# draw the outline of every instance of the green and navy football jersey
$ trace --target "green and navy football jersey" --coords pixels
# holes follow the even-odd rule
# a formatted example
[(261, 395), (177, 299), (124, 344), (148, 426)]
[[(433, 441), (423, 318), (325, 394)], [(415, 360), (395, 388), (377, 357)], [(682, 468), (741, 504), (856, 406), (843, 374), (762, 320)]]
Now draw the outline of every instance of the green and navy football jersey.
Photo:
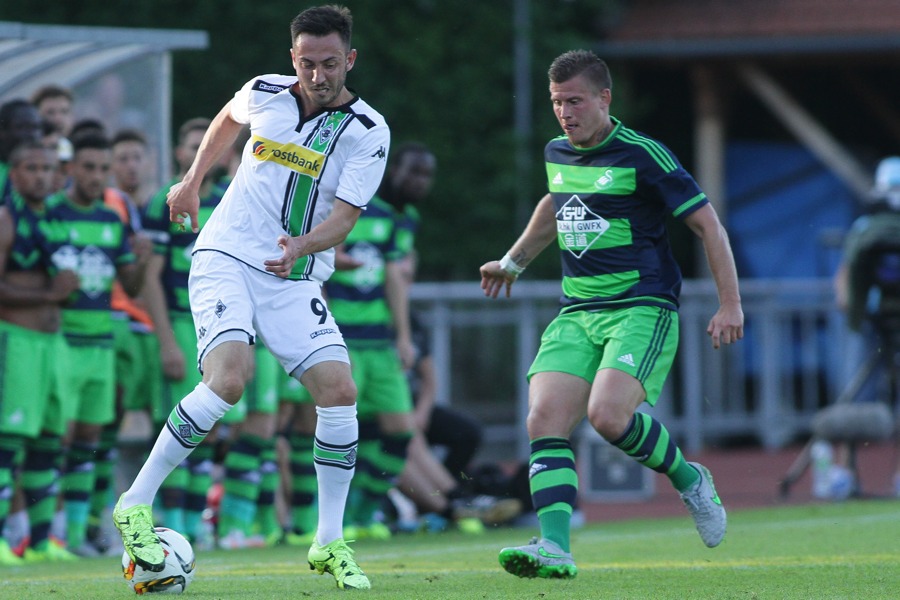
[[(192, 232), (189, 222), (183, 227), (170, 221), (166, 196), (172, 186), (179, 182), (180, 178), (174, 178), (159, 191), (148, 203), (142, 216), (144, 231), (153, 242), (154, 253), (164, 256), (164, 267), (162, 273), (162, 285), (164, 289), (168, 310), (173, 311), (190, 313), (188, 286), (188, 280), (192, 254), (198, 234)], [(198, 217), (201, 229), (222, 198), (228, 183), (212, 185), (208, 194), (200, 198)]]
[(395, 336), (390, 309), (386, 299), (385, 282), (385, 263), (402, 258), (402, 253), (397, 249), (395, 211), (391, 206), (379, 198), (374, 196), (345, 241), (345, 251), (353, 258), (362, 263), (357, 269), (343, 271), (335, 271), (326, 285), (328, 304), (345, 339), (358, 346), (362, 343), (374, 346), (386, 346), (392, 344)]
[(6, 272), (29, 271), (46, 267), (48, 263), (44, 250), (39, 224), (44, 217), (44, 213), (38, 214), (34, 212), (17, 192), (13, 190), (9, 202), (5, 205), (12, 218), (15, 232), (15, 237), (7, 259)]
[(13, 191), (9, 174), (10, 168), (8, 164), (0, 160), (0, 205), (6, 204), (12, 197)]
[(707, 198), (693, 178), (666, 147), (654, 139), (626, 127), (613, 117), (614, 130), (600, 145), (585, 149), (573, 147), (564, 135), (551, 140), (544, 149), (549, 191), (556, 211), (558, 241), (562, 262), (562, 312), (641, 305), (653, 305), (677, 309), (682, 277), (670, 247), (665, 225), (667, 215), (682, 219), (707, 203)]
[(80, 280), (80, 288), (62, 309), (62, 331), (71, 343), (93, 343), (112, 341), (111, 293), (118, 267), (136, 261), (128, 242), (126, 228), (116, 212), (97, 200), (89, 207), (79, 206), (70, 201), (64, 192), (60, 192), (48, 199), (47, 215), (43, 227), (51, 260), (56, 269), (76, 271)]
[(401, 255), (407, 255), (413, 252), (415, 243), (415, 237), (420, 225), (421, 219), (418, 209), (413, 204), (406, 204), (401, 212), (394, 209), (396, 225), (397, 248)]

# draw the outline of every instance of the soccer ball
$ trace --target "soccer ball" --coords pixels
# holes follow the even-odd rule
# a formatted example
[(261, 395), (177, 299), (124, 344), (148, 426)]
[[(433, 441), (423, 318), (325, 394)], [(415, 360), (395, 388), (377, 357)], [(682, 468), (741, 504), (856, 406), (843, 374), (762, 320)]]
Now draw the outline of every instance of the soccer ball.
[(163, 527), (156, 527), (155, 531), (159, 537), (165, 553), (165, 565), (162, 571), (158, 572), (147, 571), (133, 562), (127, 552), (122, 553), (122, 566), (124, 577), (129, 586), (136, 594), (141, 595), (145, 593), (182, 593), (193, 580), (195, 565), (195, 556), (191, 544), (180, 534), (174, 530)]

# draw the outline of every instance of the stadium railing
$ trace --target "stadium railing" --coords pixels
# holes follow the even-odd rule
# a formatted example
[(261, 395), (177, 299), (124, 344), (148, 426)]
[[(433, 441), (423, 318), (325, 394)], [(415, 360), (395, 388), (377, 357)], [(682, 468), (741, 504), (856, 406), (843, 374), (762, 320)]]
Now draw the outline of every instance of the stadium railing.
[[(718, 303), (712, 280), (686, 280), (683, 285), (680, 312), (680, 350), (656, 410), (684, 449), (694, 452), (712, 444), (756, 443), (766, 448), (780, 448), (809, 432), (813, 415), (838, 394), (858, 364), (852, 333), (847, 330), (843, 316), (835, 306), (830, 278), (793, 280), (745, 279), (740, 284), (747, 331), (742, 342), (714, 352), (705, 331)], [(528, 443), (523, 424), (527, 410), (526, 372), (537, 349), (543, 329), (556, 313), (560, 289), (558, 281), (519, 281), (510, 299), (486, 300), (477, 282), (415, 283), (412, 292), (413, 304), (431, 333), (431, 350), (438, 372), (438, 400), (475, 413), (485, 425), (485, 442), (510, 453), (509, 459), (528, 456)]]

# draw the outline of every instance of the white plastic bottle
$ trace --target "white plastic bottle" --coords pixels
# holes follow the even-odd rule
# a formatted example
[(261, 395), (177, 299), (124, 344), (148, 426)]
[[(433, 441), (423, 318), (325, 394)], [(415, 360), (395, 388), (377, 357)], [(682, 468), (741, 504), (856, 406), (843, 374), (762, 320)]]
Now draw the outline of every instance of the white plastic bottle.
[(812, 493), (813, 497), (821, 499), (828, 499), (831, 495), (831, 478), (830, 474), (833, 460), (833, 451), (831, 446), (828, 442), (822, 441), (817, 441), (813, 443), (810, 451), (811, 455), (812, 475)]

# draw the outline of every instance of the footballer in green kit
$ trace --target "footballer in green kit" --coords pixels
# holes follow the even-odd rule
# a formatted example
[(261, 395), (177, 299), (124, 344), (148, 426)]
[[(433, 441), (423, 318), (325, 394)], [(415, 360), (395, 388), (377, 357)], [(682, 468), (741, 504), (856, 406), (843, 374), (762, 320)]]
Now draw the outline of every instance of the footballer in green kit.
[(49, 529), (57, 506), (61, 442), (67, 423), (66, 385), (63, 379), (69, 372), (66, 344), (60, 331), (61, 306), (79, 286), (78, 276), (71, 270), (55, 272), (50, 266), (42, 231), (45, 214), (45, 199), (52, 191), (55, 174), (59, 164), (55, 152), (36, 142), (21, 142), (9, 156), (10, 199), (0, 210), (0, 355), (0, 446), (0, 532), (9, 514), (15, 482), (15, 472), (20, 471), (19, 484), (24, 494), (30, 528), (29, 543), (21, 558), (13, 552), (8, 539), (0, 538), (0, 566), (55, 560), (74, 560), (76, 556), (49, 540)]
[(666, 218), (684, 222), (702, 241), (721, 304), (707, 327), (714, 349), (743, 337), (743, 319), (736, 270), (728, 238), (705, 194), (664, 144), (631, 129), (609, 114), (613, 84), (606, 63), (587, 50), (566, 52), (555, 59), (549, 70), (550, 100), (564, 135), (550, 141), (544, 150), (548, 193), (540, 200), (525, 231), (502, 259), (481, 266), (482, 287), (487, 297), (496, 297), (504, 288), (507, 296), (519, 275), (541, 250), (554, 243), (561, 257), (563, 294), (559, 315), (546, 327), (538, 353), (529, 371), (529, 411), (527, 426), (531, 447), (529, 478), (532, 498), (540, 524), (540, 535), (524, 546), (504, 548), (498, 557), (504, 569), (519, 577), (572, 578), (578, 573), (570, 547), (570, 522), (579, 482), (569, 435), (585, 417), (602, 437), (647, 467), (667, 476), (690, 512), (702, 541), (710, 548), (720, 544), (726, 532), (726, 514), (706, 467), (686, 460), (660, 420), (636, 409), (645, 402), (654, 405), (673, 361), (678, 339), (677, 308), (682, 276), (668, 243)]
[(96, 474), (94, 457), (100, 442), (102, 428), (115, 419), (115, 360), (111, 298), (113, 284), (117, 279), (129, 295), (136, 295), (140, 290), (149, 247), (142, 244), (133, 251), (128, 239), (129, 232), (116, 212), (103, 204), (103, 193), (108, 183), (111, 155), (108, 140), (100, 134), (86, 133), (73, 138), (73, 158), (68, 168), (73, 185), (49, 198), (45, 227), (48, 251), (53, 265), (58, 269), (76, 271), (79, 277), (80, 287), (62, 310), (62, 329), (68, 346), (69, 360), (78, 367), (70, 372), (67, 383), (71, 393), (71, 417), (74, 423), (72, 440), (67, 450), (63, 482), (63, 498), (67, 521), (67, 547), (76, 552), (84, 550), (91, 493), (94, 488)]

